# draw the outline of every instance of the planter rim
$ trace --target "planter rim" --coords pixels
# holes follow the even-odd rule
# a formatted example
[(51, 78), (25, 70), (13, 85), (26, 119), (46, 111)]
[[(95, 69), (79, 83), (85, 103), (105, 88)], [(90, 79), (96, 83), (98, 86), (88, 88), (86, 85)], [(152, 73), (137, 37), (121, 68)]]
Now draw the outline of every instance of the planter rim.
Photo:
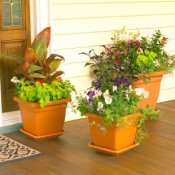
[[(87, 113), (84, 115), (88, 117), (88, 118), (97, 120), (99, 122), (103, 122), (103, 117), (97, 114), (93, 113)], [(142, 114), (138, 112), (139, 113), (136, 113), (125, 115), (122, 117), (129, 118), (136, 117), (140, 118), (142, 115)], [(115, 120), (112, 125), (114, 126), (112, 127), (116, 127), (115, 122)]]
[(164, 70), (160, 71), (156, 71), (151, 73), (145, 74), (139, 74), (138, 78), (139, 77), (149, 77), (147, 78), (152, 77), (162, 76), (169, 73), (167, 72), (169, 71)]
[[(86, 113), (83, 115), (90, 117), (98, 117), (103, 119), (103, 117), (101, 115), (93, 113)], [(141, 113), (140, 113), (136, 112), (138, 113), (128, 114), (127, 114), (122, 117), (128, 117), (134, 115), (142, 116), (141, 115)]]
[[(36, 102), (24, 101), (18, 97), (16, 96), (13, 97), (14, 101), (15, 101), (19, 103), (24, 103), (30, 105), (32, 107), (36, 108), (40, 108), (40, 107), (39, 103)], [(58, 104), (63, 104), (67, 103), (71, 101), (71, 98), (66, 98), (64, 99), (58, 100), (49, 102), (45, 107), (48, 106), (50, 106)]]

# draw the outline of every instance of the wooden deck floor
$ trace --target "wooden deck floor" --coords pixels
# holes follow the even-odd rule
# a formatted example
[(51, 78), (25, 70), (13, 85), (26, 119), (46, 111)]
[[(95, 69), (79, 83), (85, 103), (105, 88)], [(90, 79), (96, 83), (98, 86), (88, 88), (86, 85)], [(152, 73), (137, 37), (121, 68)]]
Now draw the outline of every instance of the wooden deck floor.
[(175, 100), (157, 105), (162, 112), (163, 113), (161, 118), (155, 121), (150, 122), (148, 125), (151, 131), (151, 136), (143, 144), (127, 153), (117, 156), (112, 156), (99, 153), (87, 146), (90, 141), (89, 128), (87, 120), (85, 119), (65, 123), (65, 131), (64, 135), (59, 137), (59, 138), (46, 141), (35, 141), (31, 139), (19, 132), (17, 132), (6, 134), (7, 136), (33, 148), (38, 150), (43, 153), (39, 156), (0, 165), (0, 175), (144, 175), (175, 175)]

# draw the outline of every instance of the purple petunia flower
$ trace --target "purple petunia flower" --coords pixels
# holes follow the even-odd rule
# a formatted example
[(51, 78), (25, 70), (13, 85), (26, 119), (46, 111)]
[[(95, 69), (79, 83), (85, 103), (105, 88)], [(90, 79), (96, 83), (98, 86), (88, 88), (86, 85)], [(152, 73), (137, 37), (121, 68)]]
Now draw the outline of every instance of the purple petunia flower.
[(101, 87), (102, 83), (99, 81), (95, 83), (95, 88), (98, 89)]
[(91, 90), (87, 93), (86, 99), (86, 103), (89, 104), (92, 100), (92, 99), (95, 94), (95, 92)]
[(124, 85), (130, 86), (130, 81), (129, 80), (124, 78), (125, 77), (122, 77), (119, 79), (114, 80), (114, 85), (118, 87), (123, 84)]
[(93, 91), (89, 91), (87, 94), (90, 98), (94, 96), (95, 94), (95, 92)]
[(91, 100), (90, 99), (86, 99), (86, 104), (90, 104), (91, 102)]

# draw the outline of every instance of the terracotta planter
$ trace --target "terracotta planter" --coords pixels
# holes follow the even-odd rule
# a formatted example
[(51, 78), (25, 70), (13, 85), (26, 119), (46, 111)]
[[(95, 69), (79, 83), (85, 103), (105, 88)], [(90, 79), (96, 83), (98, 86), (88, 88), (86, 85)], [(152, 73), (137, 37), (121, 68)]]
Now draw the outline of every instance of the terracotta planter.
[(25, 102), (18, 98), (19, 97), (14, 97), (14, 100), (19, 103), (18, 104), (20, 108), (21, 115), (23, 128), (21, 130), (22, 132), (35, 139), (44, 139), (53, 138), (63, 134), (63, 128), (67, 104), (70, 100), (71, 99), (65, 99), (59, 100), (55, 102), (51, 102), (43, 108), (40, 108), (39, 104), (34, 102)]
[(149, 92), (149, 94), (148, 98), (145, 98), (140, 101), (138, 105), (138, 108), (142, 107), (146, 107), (144, 106), (149, 105), (149, 107), (154, 108), (155, 108), (158, 98), (160, 90), (160, 86), (161, 82), (162, 79), (164, 74), (167, 74), (167, 71), (158, 71), (160, 72), (156, 72), (149, 74), (144, 75), (144, 76), (149, 78), (150, 80), (150, 81), (145, 83), (143, 80), (139, 80), (135, 82), (132, 84), (134, 88), (138, 87), (143, 88)]
[(106, 152), (110, 154), (120, 154), (129, 150), (139, 145), (140, 144), (135, 144), (135, 138), (137, 130), (137, 124), (141, 114), (134, 114), (125, 116), (126, 118), (126, 122), (128, 119), (128, 123), (121, 124), (121, 126), (120, 127), (116, 127), (115, 125), (112, 127), (104, 127), (103, 122), (103, 118), (99, 116), (94, 114), (89, 113), (85, 115), (87, 116), (90, 123), (90, 130), (91, 134), (92, 142), (89, 146), (103, 152)]

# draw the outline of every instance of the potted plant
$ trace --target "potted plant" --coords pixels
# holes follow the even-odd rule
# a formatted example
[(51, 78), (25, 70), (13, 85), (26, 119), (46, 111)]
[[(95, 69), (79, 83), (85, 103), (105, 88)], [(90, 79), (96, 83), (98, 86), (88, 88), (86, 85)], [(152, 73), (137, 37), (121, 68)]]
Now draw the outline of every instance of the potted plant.
[(141, 108), (137, 108), (137, 105), (140, 99), (146, 95), (147, 95), (146, 90), (145, 93), (142, 89), (138, 88), (133, 89), (128, 80), (122, 77), (117, 80), (113, 81), (109, 80), (108, 73), (104, 73), (103, 76), (100, 73), (101, 80), (97, 75), (95, 80), (92, 82), (92, 86), (85, 91), (85, 93), (81, 94), (77, 97), (77, 103), (73, 107), (80, 111), (81, 115), (87, 116), (90, 124), (90, 128), (92, 141), (89, 146), (97, 150), (111, 154), (120, 154), (129, 150), (139, 145), (139, 144), (146, 136), (148, 132), (144, 125), (146, 121), (160, 117), (152, 108), (147, 107)]
[(14, 61), (18, 65), (17, 76), (12, 78), (12, 82), (16, 83), (15, 84), (16, 90), (16, 95), (13, 99), (19, 104), (21, 115), (23, 128), (21, 130), (22, 132), (35, 139), (44, 139), (56, 137), (59, 135), (63, 134), (63, 127), (65, 116), (67, 103), (71, 101), (71, 92), (75, 90), (74, 86), (67, 80), (62, 80), (60, 76), (63, 74), (63, 71), (58, 70), (59, 65), (64, 58), (63, 56), (56, 54), (52, 54), (47, 58), (47, 48), (49, 44), (50, 40), (50, 27), (47, 27), (36, 36), (30, 48), (27, 48), (24, 56), (5, 54), (1, 54), (1, 60), (8, 59)]
[(175, 66), (175, 61), (174, 57), (167, 54), (164, 48), (167, 42), (167, 37), (163, 36), (160, 30), (156, 31), (151, 37), (140, 36), (140, 32), (134, 33), (126, 31), (125, 26), (123, 29), (115, 31), (112, 38), (112, 44), (107, 46), (103, 46), (104, 50), (100, 54), (96, 54), (92, 49), (89, 53), (83, 53), (90, 57), (90, 61), (85, 65), (90, 65), (94, 73), (100, 75), (101, 73), (108, 72), (109, 74), (109, 78), (115, 80), (122, 76), (126, 78), (130, 82), (131, 82), (133, 87), (138, 87), (146, 89), (149, 93), (148, 99), (143, 99), (137, 106), (144, 106), (148, 105), (153, 108), (154, 108), (157, 102), (158, 97), (160, 88), (160, 83), (162, 79), (163, 75), (173, 70)]

